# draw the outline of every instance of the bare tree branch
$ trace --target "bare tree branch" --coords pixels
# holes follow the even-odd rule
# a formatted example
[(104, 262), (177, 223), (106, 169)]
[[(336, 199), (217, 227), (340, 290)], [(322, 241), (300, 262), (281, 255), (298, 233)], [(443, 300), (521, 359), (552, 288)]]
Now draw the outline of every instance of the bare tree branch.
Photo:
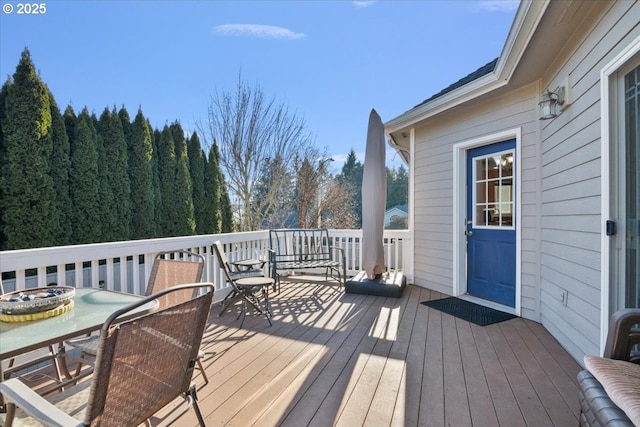
[(226, 92), (218, 93), (212, 96), (208, 112), (207, 135), (202, 138), (209, 143), (217, 142), (220, 150), (220, 164), (226, 176), (233, 203), (237, 205), (237, 216), (240, 232), (260, 229), (268, 220), (266, 216), (278, 202), (281, 186), (286, 185), (290, 177), (287, 173), (271, 174), (269, 187), (262, 186), (263, 193), (258, 199), (254, 196), (267, 167), (276, 161), (280, 170), (293, 172), (293, 162), (311, 143), (310, 135), (306, 129), (306, 123), (303, 118), (291, 113), (285, 105), (267, 97), (259, 86), (251, 86), (239, 78), (235, 93)]

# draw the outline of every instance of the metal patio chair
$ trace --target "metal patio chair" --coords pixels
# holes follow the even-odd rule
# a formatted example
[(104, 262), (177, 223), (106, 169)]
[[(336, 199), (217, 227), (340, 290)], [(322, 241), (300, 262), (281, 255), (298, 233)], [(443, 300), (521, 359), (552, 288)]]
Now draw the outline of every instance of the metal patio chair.
[[(99, 349), (91, 382), (84, 381), (46, 400), (15, 378), (0, 384), (0, 389), (7, 407), (5, 426), (10, 427), (35, 418), (46, 425), (73, 426), (135, 426), (146, 421), (179, 397), (185, 398), (179, 415), (193, 407), (200, 425), (206, 425), (198, 405), (195, 385), (192, 378), (200, 345), (208, 318), (215, 287), (210, 282), (177, 286), (163, 290), (115, 312), (104, 324), (100, 333)], [(135, 308), (158, 299), (175, 297), (179, 293), (193, 293), (204, 289), (204, 294), (183, 302), (123, 321)], [(175, 420), (175, 416), (161, 424), (166, 425)]]
[[(176, 285), (201, 282), (204, 269), (204, 256), (188, 251), (181, 250), (161, 252), (156, 255), (145, 294), (147, 296)], [(93, 359), (97, 353), (98, 337), (94, 335), (90, 337), (67, 341), (70, 346), (80, 350), (80, 360), (88, 357)], [(190, 299), (193, 295), (185, 291), (165, 295), (158, 301), (161, 309), (165, 307)], [(208, 385), (208, 379), (202, 361), (205, 355), (204, 351), (200, 350), (197, 359), (197, 366), (203, 377), (204, 383)], [(76, 371), (76, 376), (80, 372), (82, 365), (80, 362)]]
[[(226, 296), (222, 303), (222, 308), (219, 314), (220, 317), (226, 309), (235, 299), (240, 298), (242, 302), (241, 312), (238, 317), (242, 316), (242, 321), (240, 327), (242, 327), (246, 314), (247, 304), (251, 306), (261, 314), (265, 315), (270, 325), (273, 325), (270, 319), (271, 315), (268, 305), (268, 287), (273, 285), (274, 282), (272, 278), (264, 278), (264, 273), (260, 270), (240, 271), (233, 271), (227, 259), (221, 242), (218, 239), (213, 245), (220, 266), (224, 273), (226, 281), (231, 285), (232, 289), (231, 293)], [(250, 278), (260, 278), (262, 276), (264, 279), (260, 285), (242, 285), (239, 280)], [(265, 301), (265, 309), (260, 308), (260, 300)]]

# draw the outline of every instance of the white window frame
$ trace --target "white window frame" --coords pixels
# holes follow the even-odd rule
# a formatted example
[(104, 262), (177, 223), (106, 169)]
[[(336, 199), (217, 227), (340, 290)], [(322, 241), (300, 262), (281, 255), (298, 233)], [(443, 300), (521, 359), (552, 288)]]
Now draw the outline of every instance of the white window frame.
[(613, 184), (611, 174), (611, 158), (612, 140), (617, 130), (619, 110), (616, 100), (616, 91), (619, 83), (616, 77), (619, 70), (625, 67), (640, 50), (640, 36), (638, 36), (603, 68), (600, 73), (601, 89), (601, 191), (602, 198), (601, 211), (601, 281), (600, 355), (603, 355), (607, 335), (610, 315), (611, 293), (609, 287), (612, 266), (611, 261), (611, 237), (606, 235), (606, 221), (611, 219), (612, 209), (612, 202), (609, 196)]
[[(477, 192), (475, 186), (477, 180), (473, 179), (474, 187), (472, 190), (472, 202), (473, 206), (472, 211), (472, 219), (473, 228), (492, 230), (515, 230), (515, 224), (510, 226), (500, 225), (499, 226), (493, 225), (479, 225), (477, 219), (477, 213), (476, 206), (478, 205), (477, 198)], [(476, 160), (485, 159), (492, 157), (501, 156), (505, 154), (511, 154), (515, 160), (515, 149), (508, 149), (502, 151), (476, 157)], [(477, 177), (477, 164), (475, 161), (472, 166), (472, 175)], [(511, 212), (515, 207), (515, 201), (511, 202), (512, 207)], [(487, 186), (492, 181), (486, 180)], [(498, 204), (501, 204), (501, 197), (500, 195)], [(515, 193), (512, 189), (512, 196), (515, 197)], [(513, 173), (515, 173), (514, 169)]]

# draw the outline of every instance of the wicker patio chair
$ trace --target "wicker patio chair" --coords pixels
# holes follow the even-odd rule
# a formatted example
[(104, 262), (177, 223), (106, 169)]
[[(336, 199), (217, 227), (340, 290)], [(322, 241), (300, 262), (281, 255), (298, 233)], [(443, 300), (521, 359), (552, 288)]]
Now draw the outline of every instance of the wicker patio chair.
[(638, 376), (640, 360), (640, 326), (640, 308), (626, 308), (615, 312), (610, 318), (608, 334), (602, 358), (589, 355), (585, 356), (585, 369), (579, 372), (577, 376), (579, 388), (578, 398), (580, 406), (580, 427), (588, 427), (612, 426), (619, 427), (629, 427), (640, 425), (640, 412), (638, 403), (640, 396), (640, 380)]
[[(0, 389), (7, 407), (5, 427), (28, 425), (35, 418), (45, 425), (68, 426), (136, 426), (146, 421), (168, 405), (172, 403), (172, 420), (163, 420), (162, 425), (167, 425), (176, 418), (175, 410), (180, 408), (179, 416), (193, 406), (200, 425), (205, 425), (197, 400), (196, 390), (192, 377), (199, 348), (208, 317), (214, 290), (213, 283), (198, 283), (178, 286), (161, 291), (114, 313), (104, 324), (101, 330), (98, 355), (91, 381), (84, 381), (46, 400), (16, 379), (0, 383)], [(156, 299), (204, 289), (205, 293), (190, 300), (163, 308), (153, 312), (130, 318), (132, 310)], [(184, 404), (174, 408), (173, 401), (179, 397), (184, 397)]]
[[(173, 251), (161, 252), (156, 255), (145, 294), (148, 296), (175, 285), (201, 282), (204, 269), (204, 256), (195, 253), (181, 250), (182, 251)], [(80, 350), (80, 359), (89, 358), (93, 359), (97, 353), (98, 337), (94, 335), (90, 337), (67, 341), (70, 346)], [(190, 299), (193, 295), (187, 290), (166, 295), (159, 300), (160, 309)], [(204, 383), (208, 385), (208, 379), (202, 361), (206, 352), (199, 350), (197, 365), (204, 379)], [(82, 367), (80, 362), (75, 373), (78, 375)]]
[(268, 301), (268, 286), (243, 286), (237, 283), (239, 279), (264, 276), (263, 270), (237, 271), (233, 271), (228, 261), (220, 240), (214, 242), (213, 247), (217, 257), (220, 266), (224, 273), (227, 283), (232, 286), (232, 291), (225, 298), (222, 302), (222, 308), (219, 314), (220, 317), (226, 309), (235, 299), (240, 298), (242, 301), (241, 313), (238, 317), (242, 316), (242, 321), (240, 327), (242, 327), (246, 313), (248, 304), (261, 314), (265, 315), (270, 325), (272, 325), (270, 318), (271, 314), (265, 302), (265, 309), (260, 308), (260, 300)]

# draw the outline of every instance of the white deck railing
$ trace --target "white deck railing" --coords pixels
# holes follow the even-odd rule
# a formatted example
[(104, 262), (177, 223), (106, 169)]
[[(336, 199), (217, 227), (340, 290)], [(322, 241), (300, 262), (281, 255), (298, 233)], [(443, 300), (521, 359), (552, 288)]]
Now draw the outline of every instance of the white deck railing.
[[(3, 283), (5, 292), (45, 286), (51, 283), (81, 287), (103, 287), (110, 290), (139, 294), (144, 294), (155, 256), (159, 251), (188, 250), (203, 254), (206, 260), (204, 280), (216, 284), (216, 295), (216, 300), (223, 298), (228, 290), (225, 286), (221, 270), (211, 250), (212, 243), (219, 239), (223, 244), (230, 260), (256, 257), (256, 251), (263, 251), (269, 247), (269, 230), (264, 231), (128, 241), (7, 251), (0, 252), (0, 272), (5, 273)], [(345, 249), (348, 276), (356, 274), (361, 268), (361, 230), (328, 230), (334, 245)], [(409, 242), (408, 231), (389, 230), (384, 233), (386, 265), (390, 269), (405, 270), (404, 264)]]

